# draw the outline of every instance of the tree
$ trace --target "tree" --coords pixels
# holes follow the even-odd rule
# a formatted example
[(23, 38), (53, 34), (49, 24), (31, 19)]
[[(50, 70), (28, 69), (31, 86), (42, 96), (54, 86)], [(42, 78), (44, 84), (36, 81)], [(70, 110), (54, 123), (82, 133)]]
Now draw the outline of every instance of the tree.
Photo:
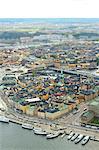
[(32, 74), (33, 77), (35, 77), (36, 73), (36, 71), (33, 71)]
[(96, 57), (97, 67), (99, 64), (99, 57)]

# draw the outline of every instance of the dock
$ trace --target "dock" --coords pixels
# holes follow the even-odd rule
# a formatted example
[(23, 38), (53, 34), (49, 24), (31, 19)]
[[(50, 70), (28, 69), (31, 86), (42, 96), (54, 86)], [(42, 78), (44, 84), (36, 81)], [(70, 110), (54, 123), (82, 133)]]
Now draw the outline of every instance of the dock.
[(18, 120), (13, 119), (9, 119), (10, 122), (15, 123), (21, 125), (22, 125), (22, 122)]
[[(90, 136), (90, 140), (92, 140), (98, 142), (99, 142), (99, 137), (95, 131), (95, 133), (91, 133), (93, 132), (86, 130), (88, 131), (84, 130), (78, 129), (74, 127), (75, 128), (71, 127), (69, 127), (69, 126), (62, 129), (64, 130), (59, 130), (57, 131), (51, 130), (51, 128), (47, 125), (42, 124), (41, 126), (40, 124), (40, 128), (41, 128), (47, 132), (48, 133), (56, 134), (54, 133), (58, 132), (59, 134), (60, 136), (61, 134), (61, 138), (63, 138), (67, 135), (69, 135), (72, 130), (74, 133), (83, 134), (84, 136), (88, 136), (86, 135)], [(6, 116), (9, 120), (9, 122), (10, 122), (21, 125), (24, 123), (28, 123), (27, 121), (21, 118), (22, 119), (17, 118), (14, 116), (8, 116), (10, 115)], [(33, 122), (29, 122), (29, 125), (30, 124), (34, 127), (39, 127), (39, 121), (37, 125), (33, 124)]]

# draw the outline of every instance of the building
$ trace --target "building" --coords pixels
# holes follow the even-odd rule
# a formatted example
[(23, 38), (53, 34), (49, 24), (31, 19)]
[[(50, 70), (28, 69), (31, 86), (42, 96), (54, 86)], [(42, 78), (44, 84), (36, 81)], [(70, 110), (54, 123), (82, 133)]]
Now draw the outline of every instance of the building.
[(81, 123), (86, 123), (86, 124), (91, 122), (91, 120), (95, 117), (99, 118), (99, 95), (98, 97), (94, 99), (90, 102), (89, 101), (88, 107), (88, 111), (82, 114), (81, 117)]
[(99, 117), (99, 95), (98, 97), (93, 100), (93, 101), (88, 104), (88, 107), (89, 111), (94, 112), (95, 117)]
[(86, 112), (81, 115), (81, 123), (85, 123), (86, 124), (90, 122), (94, 117), (94, 112), (90, 111)]

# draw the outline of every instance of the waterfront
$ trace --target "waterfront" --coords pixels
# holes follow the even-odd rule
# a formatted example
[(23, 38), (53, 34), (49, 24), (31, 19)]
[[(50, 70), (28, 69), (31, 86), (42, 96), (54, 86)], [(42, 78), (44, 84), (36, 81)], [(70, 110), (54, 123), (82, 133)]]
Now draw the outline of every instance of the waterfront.
[[(74, 133), (80, 134), (91, 137), (91, 139), (99, 141), (99, 127), (97, 124), (93, 124), (99, 115), (99, 69), (99, 45), (99, 31), (98, 33), (99, 26), (98, 22), (91, 23), (87, 20), (81, 23), (77, 22), (76, 24), (72, 22), (67, 24), (65, 19), (53, 19), (45, 19), (35, 19), (33, 24), (31, 19), (26, 19), (26, 21), (22, 19), (14, 20), (16, 19), (11, 19), (6, 22), (1, 20), (2, 24), (0, 24), (0, 64), (0, 113), (1, 117), (0, 128), (0, 150), (63, 150), (67, 149), (72, 150), (88, 150), (90, 149), (97, 150), (99, 146), (99, 142), (91, 141), (91, 140), (83, 147), (80, 142), (77, 146), (74, 142), (68, 141), (66, 135), (63, 139), (61, 136), (55, 137), (61, 134), (70, 134), (70, 130)], [(50, 133), (54, 134), (47, 137), (55, 139), (48, 140), (43, 136), (33, 135), (38, 134), (49, 135)], [(42, 129), (42, 131), (37, 131), (34, 129), (38, 127)], [(34, 132), (21, 128), (24, 127), (32, 130), (33, 128)], [(10, 124), (1, 123), (2, 121)]]
[(33, 134), (33, 131), (25, 130), (27, 129), (22, 129), (20, 125), (17, 125), (12, 123), (8, 124), (0, 123), (0, 149), (5, 150), (37, 150), (68, 150), (89, 150), (90, 147), (90, 150), (98, 150), (99, 144), (98, 142), (90, 141), (84, 146), (80, 145), (82, 144), (80, 143), (76, 145), (73, 143), (75, 142), (67, 141), (67, 137), (61, 138), (62, 137), (55, 138), (57, 139), (48, 140), (44, 137), (42, 136), (38, 136)]

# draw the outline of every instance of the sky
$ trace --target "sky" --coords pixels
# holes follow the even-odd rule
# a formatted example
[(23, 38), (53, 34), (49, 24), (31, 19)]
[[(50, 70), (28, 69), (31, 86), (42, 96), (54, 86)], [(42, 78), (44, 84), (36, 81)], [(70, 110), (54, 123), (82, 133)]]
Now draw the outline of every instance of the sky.
[(99, 0), (0, 0), (0, 18), (99, 18)]

